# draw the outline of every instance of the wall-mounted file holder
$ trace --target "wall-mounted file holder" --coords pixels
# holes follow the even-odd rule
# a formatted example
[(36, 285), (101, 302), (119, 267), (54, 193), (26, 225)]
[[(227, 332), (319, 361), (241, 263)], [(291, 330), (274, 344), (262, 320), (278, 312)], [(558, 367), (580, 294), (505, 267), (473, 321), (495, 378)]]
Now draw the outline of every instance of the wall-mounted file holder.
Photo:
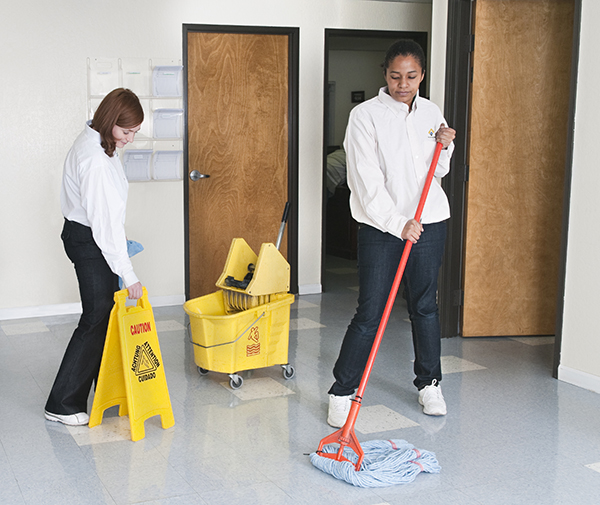
[(150, 169), (150, 163), (153, 152), (152, 150), (132, 149), (128, 149), (123, 154), (123, 164), (126, 176), (129, 181), (147, 181), (151, 180)]
[(119, 60), (116, 58), (93, 58), (88, 60), (88, 95), (104, 96), (120, 85)]
[(182, 96), (182, 88), (183, 66), (156, 66), (153, 70), (153, 95), (159, 97), (165, 97)]
[(87, 58), (87, 81), (88, 85), (87, 116), (91, 119), (104, 97), (115, 88), (124, 87), (132, 90), (138, 97), (144, 111), (144, 120), (133, 142), (124, 149), (118, 149), (128, 180), (134, 182), (174, 180), (182, 180), (183, 168), (183, 67), (179, 59), (117, 58)]
[(183, 109), (156, 109), (153, 113), (153, 136), (158, 139), (175, 138), (182, 138), (183, 114)]
[(183, 151), (155, 151), (153, 158), (153, 178), (156, 180), (178, 180), (182, 178), (182, 167)]
[(139, 97), (146, 97), (151, 95), (151, 84), (150, 86), (152, 71), (151, 64), (147, 58), (122, 58), (120, 61), (120, 67), (122, 78), (122, 87), (130, 89)]

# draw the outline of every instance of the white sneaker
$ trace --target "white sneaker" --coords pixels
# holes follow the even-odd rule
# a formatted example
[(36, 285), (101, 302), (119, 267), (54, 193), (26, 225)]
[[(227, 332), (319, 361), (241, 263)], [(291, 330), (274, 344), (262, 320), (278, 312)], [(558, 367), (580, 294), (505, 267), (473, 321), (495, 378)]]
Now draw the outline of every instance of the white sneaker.
[(426, 415), (439, 416), (446, 415), (447, 409), (445, 401), (442, 393), (441, 386), (439, 386), (438, 381), (434, 379), (431, 385), (426, 386), (419, 391), (419, 402), (423, 407), (423, 411)]
[(89, 416), (87, 413), (83, 412), (70, 415), (64, 415), (56, 414), (45, 411), (45, 418), (50, 421), (59, 422), (66, 425), (72, 426), (76, 426), (87, 425), (89, 421)]
[(341, 396), (329, 395), (329, 405), (327, 423), (331, 426), (337, 428), (343, 427), (346, 422), (351, 406), (351, 395), (345, 396)]

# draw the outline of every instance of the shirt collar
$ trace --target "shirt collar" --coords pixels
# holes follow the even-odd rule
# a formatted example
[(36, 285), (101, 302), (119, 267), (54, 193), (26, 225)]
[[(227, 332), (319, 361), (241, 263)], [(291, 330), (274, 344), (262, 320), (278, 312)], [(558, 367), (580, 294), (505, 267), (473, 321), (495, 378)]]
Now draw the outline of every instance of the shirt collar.
[[(397, 115), (401, 112), (405, 114), (409, 113), (408, 105), (405, 104), (396, 100), (389, 95), (387, 86), (383, 86), (385, 87), (380, 88), (378, 96), (381, 102), (389, 108), (393, 113)], [(419, 95), (419, 91), (417, 91), (412, 106), (412, 110), (414, 111), (419, 107), (417, 106)]]
[(91, 126), (92, 122), (92, 120), (87, 120), (86, 123), (85, 131), (87, 136), (97, 140), (100, 142), (100, 133), (92, 128)]

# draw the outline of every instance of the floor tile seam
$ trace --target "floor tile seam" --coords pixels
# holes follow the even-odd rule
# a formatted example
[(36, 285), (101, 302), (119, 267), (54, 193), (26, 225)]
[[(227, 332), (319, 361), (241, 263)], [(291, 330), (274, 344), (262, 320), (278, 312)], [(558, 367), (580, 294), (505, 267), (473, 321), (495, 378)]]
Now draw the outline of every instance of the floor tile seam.
[[(141, 500), (137, 500), (133, 502), (124, 502), (121, 498), (118, 487), (115, 487), (115, 495), (111, 491), (109, 486), (110, 482), (105, 482), (100, 475), (97, 474), (101, 484), (107, 493), (113, 501), (115, 505), (122, 505), (138, 503), (154, 502), (158, 500), (168, 499), (177, 497), (183, 495), (167, 495), (158, 497), (153, 497), (149, 499), (142, 498)], [(192, 490), (192, 486), (189, 486)], [(191, 492), (186, 494), (192, 494)]]
[[(188, 479), (175, 467), (173, 467), (174, 470), (180, 478), (186, 482), (186, 484), (195, 492), (192, 494), (196, 494), (204, 501), (206, 501), (204, 496), (211, 493), (220, 491), (226, 489), (230, 489), (233, 487), (230, 485), (225, 485), (221, 482), (219, 482), (219, 486), (218, 488), (206, 490), (206, 487), (201, 490), (196, 488), (194, 484)], [(256, 481), (258, 483), (270, 482), (267, 476), (265, 476), (263, 472), (259, 471), (264, 480)], [(240, 483), (234, 487), (245, 488), (249, 487), (246, 484)], [(181, 496), (189, 495), (193, 493), (187, 493)]]
[[(49, 394), (50, 389), (51, 385), (46, 384), (42, 385), (38, 380), (35, 375), (31, 370), (29, 365), (25, 365), (29, 374), (37, 386), (41, 394), (45, 397)], [(43, 412), (43, 409), (40, 405), (40, 414), (44, 413)]]
[[(518, 491), (517, 482), (514, 478), (507, 478), (499, 479), (499, 481), (490, 483), (484, 482), (470, 486), (470, 485), (461, 486), (460, 490), (471, 499), (476, 499), (476, 493), (471, 495), (467, 492), (477, 489), (496, 488), (501, 487), (506, 490), (509, 491), (513, 489)], [(535, 492), (538, 497), (542, 496), (543, 492), (547, 491), (547, 486), (540, 485), (536, 482), (527, 481), (523, 484), (526, 484), (528, 492)]]
[[(121, 476), (125, 473), (129, 472), (128, 477), (132, 477), (131, 473), (134, 473), (133, 478), (135, 478), (137, 472), (144, 472), (150, 468), (147, 463), (142, 465), (124, 468), (120, 468), (109, 470), (105, 470), (99, 471), (92, 466), (92, 470), (94, 474), (102, 483), (104, 487), (108, 490), (111, 482), (114, 482), (113, 476)], [(164, 468), (169, 470), (186, 482), (191, 489), (193, 488), (175, 467), (161, 454), (160, 455), (166, 464)], [(162, 472), (162, 476), (166, 477), (166, 472)], [(113, 499), (118, 500), (114, 496)], [(190, 494), (189, 492), (184, 494)]]
[[(79, 448), (90, 465), (95, 469), (94, 462), (98, 456), (104, 456), (107, 454), (98, 454), (94, 452), (97, 447), (98, 450), (109, 447), (109, 444), (118, 445), (120, 450), (131, 445), (132, 451), (124, 457), (130, 456), (134, 461), (140, 460), (139, 453), (136, 452), (138, 442), (142, 442), (146, 444), (144, 447), (144, 456), (147, 458), (150, 452), (158, 454), (166, 463), (168, 460), (162, 452), (158, 450), (158, 442), (151, 441), (148, 437), (144, 437), (141, 441), (135, 442), (131, 439), (129, 431), (119, 438), (112, 438), (105, 440), (94, 440), (89, 443), (78, 443), (76, 439), (76, 435), (71, 435)], [(135, 467), (142, 467), (153, 463), (136, 463)], [(111, 450), (107, 448), (107, 453)], [(156, 427), (162, 430), (162, 427)]]
[(21, 350), (19, 346), (18, 346), (16, 342), (13, 342), (14, 339), (7, 335), (4, 335), (4, 337), (6, 341), (8, 346), (15, 352), (20, 352)]
[[(363, 488), (355, 487), (343, 481), (336, 479), (330, 475), (314, 467), (313, 470), (318, 477), (325, 479), (322, 484), (322, 487), (327, 486), (327, 492), (319, 495), (318, 499), (302, 496), (300, 502), (297, 495), (293, 495), (282, 485), (286, 480), (285, 478), (273, 479), (272, 482), (287, 495), (290, 496), (294, 503), (310, 505), (317, 503), (326, 503), (338, 496), (344, 496), (345, 493), (349, 499), (354, 496), (360, 495), (362, 501), (368, 498), (381, 498), (376, 493), (377, 488)], [(346, 501), (340, 502), (335, 500), (335, 503), (349, 503)], [(387, 503), (384, 499), (379, 505)], [(342, 492), (342, 490), (347, 491), (347, 493)], [(332, 488), (336, 485), (336, 489)]]
[[(77, 477), (70, 473), (65, 472), (63, 476), (58, 478), (56, 476), (52, 476), (36, 479), (35, 476), (29, 475), (23, 481), (27, 483), (31, 487), (38, 486), (43, 488), (47, 487), (49, 483), (55, 484), (59, 480), (76, 480), (82, 477)], [(90, 474), (87, 478), (93, 478), (101, 485), (104, 490), (111, 498), (116, 505), (117, 502), (93, 467), (89, 466), (89, 470)], [(25, 503), (27, 503), (19, 478), (15, 475), (14, 478), (18, 486)], [(86, 457), (86, 464), (89, 463)]]
[[(15, 480), (22, 498), (23, 502), (23, 503), (28, 505), (28, 501), (26, 500), (24, 492), (20, 482), (19, 481), (15, 476)], [(109, 497), (110, 495), (112, 500), (112, 497), (109, 493)], [(26, 481), (29, 482), (29, 480)]]
[[(240, 456), (250, 464), (251, 462), (246, 453), (239, 448), (235, 441), (225, 435), (218, 434), (211, 434), (217, 441), (223, 444), (237, 455)], [(286, 434), (276, 427), (265, 427), (264, 438), (270, 438), (274, 431), (277, 430), (282, 439), (284, 439)], [(277, 439), (277, 437), (272, 437), (273, 439)]]
[(4, 454), (6, 459), (7, 465), (9, 469), (10, 473), (10, 476), (14, 482), (17, 486), (22, 499), (23, 499), (23, 503), (25, 500), (20, 482), (15, 473), (13, 466), (9, 457), (5, 450), (1, 440), (0, 441), (0, 448)]
[[(39, 321), (31, 322), (28, 323), (22, 322), (15, 324), (5, 324), (7, 323), (0, 324), (0, 329), (5, 336), (9, 337), (18, 337), (24, 335), (31, 335), (49, 333), (50, 331), (46, 323)], [(7, 329), (12, 326), (19, 326), (22, 328), (28, 325), (36, 326), (37, 331), (24, 331), (20, 330), (15, 332), (10, 332), (10, 330), (7, 334)], [(43, 326), (47, 329), (39, 331), (41, 326)], [(42, 323), (38, 324), (35, 323)]]
[[(246, 491), (246, 495), (248, 494), (248, 490), (260, 485), (265, 484), (273, 484), (269, 481), (264, 482), (259, 482), (255, 484), (249, 485), (245, 485), (235, 486), (234, 488), (230, 487), (226, 488), (218, 489), (207, 490), (205, 493), (199, 492), (198, 493), (201, 499), (206, 503), (216, 503), (214, 500), (210, 502), (211, 495), (217, 493), (223, 493), (223, 490), (233, 490), (237, 488), (242, 488)], [(258, 502), (251, 501), (247, 503), (253, 504)], [(286, 495), (286, 497), (289, 497), (285, 491), (283, 491)], [(298, 503), (297, 501), (293, 501), (290, 503)]]
[(291, 363), (294, 367), (296, 371), (295, 377), (290, 380), (293, 380), (299, 375), (297, 374), (303, 370), (296, 365), (300, 363), (308, 369), (313, 371), (316, 372), (320, 372), (321, 370), (318, 364), (320, 360), (316, 359), (318, 360), (309, 361), (302, 359), (298, 360), (293, 360), (296, 361)]
[[(274, 480), (276, 479), (270, 479), (271, 484), (272, 483), (279, 489), (295, 504), (302, 504), (306, 503), (304, 501), (300, 501), (298, 500), (298, 496), (293, 495), (295, 494), (290, 494), (290, 493), (286, 488), (279, 484), (278, 485), (278, 480), (280, 481), (283, 479)], [(310, 503), (314, 504), (315, 502), (319, 503), (315, 500), (312, 500)], [(309, 505), (309, 503), (307, 503), (307, 505)]]

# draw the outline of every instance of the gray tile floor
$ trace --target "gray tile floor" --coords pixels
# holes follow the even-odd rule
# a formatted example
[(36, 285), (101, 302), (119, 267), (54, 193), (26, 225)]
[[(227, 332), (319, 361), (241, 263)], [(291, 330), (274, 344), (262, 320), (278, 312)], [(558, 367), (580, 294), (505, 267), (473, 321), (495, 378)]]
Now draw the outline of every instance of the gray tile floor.
[(435, 453), (443, 469), (439, 475), (420, 474), (412, 484), (365, 490), (339, 481), (311, 466), (308, 456), (333, 429), (326, 424), (327, 391), (332, 381), (331, 370), (345, 329), (353, 313), (357, 293), (354, 262), (329, 258), (325, 294), (299, 297), (291, 308), (289, 357), (297, 372), (292, 380), (284, 380), (280, 366), (244, 372), (244, 387), (232, 391), (226, 375), (212, 372), (200, 377), (187, 336), (187, 318), (180, 307), (154, 309), (176, 426), (164, 431), (157, 416), (145, 422), (146, 438), (137, 442), (130, 441), (128, 417), (118, 417), (117, 406), (106, 411), (101, 426), (70, 428), (43, 420), (43, 405), (77, 317), (62, 316), (0, 322), (0, 504), (245, 504), (412, 504), (445, 505), (532, 504), (600, 504), (600, 395), (551, 379), (553, 338), (444, 339), (443, 343), (443, 387), (449, 412), (445, 418), (423, 416), (412, 383), (410, 330), (402, 300), (396, 304), (366, 392), (356, 428), (359, 441), (398, 438)]

